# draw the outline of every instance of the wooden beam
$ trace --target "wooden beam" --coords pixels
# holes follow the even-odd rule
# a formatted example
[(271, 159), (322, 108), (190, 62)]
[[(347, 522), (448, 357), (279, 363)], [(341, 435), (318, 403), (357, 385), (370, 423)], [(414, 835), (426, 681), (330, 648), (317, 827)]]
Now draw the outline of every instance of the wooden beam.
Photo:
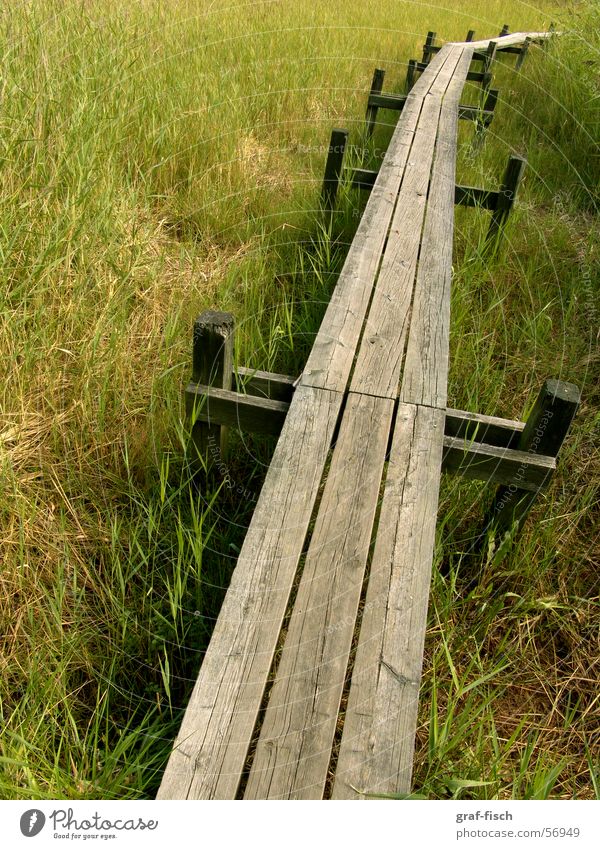
[[(192, 380), (224, 390), (231, 389), (232, 374), (234, 318), (230, 313), (209, 310), (204, 312), (195, 322), (193, 331)], [(210, 424), (197, 419), (192, 428), (192, 443), (195, 453), (193, 465), (207, 470), (226, 453), (227, 443), (227, 430), (220, 424)]]
[(331, 213), (334, 207), (337, 194), (342, 167), (343, 159), (348, 137), (348, 131), (341, 129), (333, 129), (331, 136), (326, 163), (321, 196), (321, 206), (327, 213)]
[(482, 207), (489, 210), (495, 210), (497, 207), (499, 192), (480, 188), (456, 185), (455, 190), (454, 203), (458, 205), (477, 207)]
[[(414, 75), (417, 73), (422, 73), (428, 68), (428, 63), (420, 62), (416, 60), (409, 60), (408, 66), (407, 81), (408, 91), (414, 83)], [(469, 71), (466, 76), (467, 80), (484, 83), (492, 76), (486, 72)], [(484, 57), (487, 62), (489, 58), (489, 54), (482, 54), (482, 60)]]
[(486, 239), (486, 245), (496, 245), (498, 239), (502, 232), (515, 202), (518, 190), (527, 162), (522, 156), (510, 155), (502, 184), (498, 193), (497, 203), (491, 219)]
[[(497, 209), (500, 192), (492, 190), (486, 190), (481, 188), (455, 185), (454, 203), (458, 205), (481, 207), (492, 211)], [(368, 191), (371, 190), (377, 178), (378, 172), (371, 169), (358, 169), (351, 169), (352, 176), (351, 181), (352, 187)]]
[(436, 36), (436, 32), (432, 31), (429, 31), (426, 37), (426, 40), (423, 49), (422, 63), (428, 64), (432, 53), (431, 48), (435, 42)]
[(290, 405), (289, 402), (273, 400), (252, 395), (243, 395), (237, 392), (208, 386), (190, 381), (185, 391), (186, 411), (195, 423), (206, 423), (212, 427), (223, 425), (235, 428), (242, 431), (257, 432), (276, 435), (281, 432)]
[(292, 398), (296, 382), (296, 378), (290, 376), (238, 366), (233, 375), (233, 380), (238, 391), (244, 393), (274, 400), (290, 402)]
[[(241, 376), (244, 380), (243, 391), (223, 391), (190, 382), (186, 390), (188, 408), (191, 412), (195, 404), (199, 420), (206, 421), (210, 418), (216, 424), (228, 424), (236, 426), (243, 420), (248, 424), (246, 430), (268, 433), (277, 433), (283, 422), (283, 417), (289, 408), (298, 380), (290, 376), (238, 367), (237, 372), (233, 372), (233, 380)], [(491, 416), (448, 408), (445, 415), (445, 436), (506, 448), (517, 448), (525, 423)], [(273, 419), (270, 423), (263, 424), (257, 414), (260, 409), (264, 417)], [(203, 396), (207, 397), (208, 405), (202, 406), (198, 401)], [(248, 412), (238, 413), (238, 409), (246, 404)], [(277, 402), (275, 406), (268, 401)]]
[(450, 295), (453, 241), (455, 176), (458, 127), (458, 105), (470, 59), (470, 50), (463, 50), (454, 75), (445, 93), (439, 119), (433, 164), (429, 181), (427, 206), (423, 228), (420, 237), (420, 253), (413, 290), (410, 322), (399, 395), (400, 401), (445, 409), (447, 401), (450, 319)]
[(407, 97), (406, 95), (401, 95), (377, 93), (370, 92), (368, 103), (369, 107), (373, 106), (374, 107), (401, 111), (406, 103)]
[(489, 124), (493, 118), (493, 110), (482, 109), (476, 106), (464, 105), (460, 104), (458, 108), (459, 112), (459, 119), (468, 120)]
[(357, 168), (355, 169), (351, 169), (352, 173), (352, 187), (355, 188), (367, 190), (371, 190), (375, 183), (379, 172), (371, 169), (363, 169)]
[(441, 434), (443, 411), (421, 406), (400, 404), (398, 408), (379, 522), (347, 704), (332, 794), (333, 799), (357, 799), (379, 794), (408, 794), (410, 789), (432, 561), (434, 548), (442, 447)]
[(533, 41), (527, 37), (520, 51), (515, 64), (515, 70), (519, 71), (521, 68), (525, 59), (531, 43)]
[[(368, 107), (381, 108), (398, 111), (402, 111), (406, 102), (407, 96), (383, 93), (374, 94), (370, 93), (368, 101)], [(459, 104), (459, 118), (465, 120), (490, 122), (493, 117), (493, 109), (481, 108), (477, 106)]]
[(504, 448), (517, 448), (525, 423), (506, 419), (447, 408), (446, 411), (444, 432), (446, 436), (458, 438), (469, 442), (473, 441)]
[[(576, 385), (548, 378), (543, 385), (518, 441), (518, 449), (530, 458), (543, 454), (556, 458), (567, 435), (580, 403), (580, 391)], [(522, 525), (535, 500), (535, 494), (529, 493), (518, 475), (504, 486), (499, 488), (492, 507), (485, 521), (483, 536), (492, 527), (500, 545), (504, 534), (514, 535)]]
[(547, 485), (552, 474), (556, 468), (556, 460), (549, 456), (535, 455), (519, 450), (498, 447), (475, 442), (470, 442), (454, 437), (444, 436), (443, 470), (447, 472), (490, 483), (501, 483), (510, 486), (518, 479), (520, 489), (536, 493)]
[(383, 87), (385, 71), (381, 69), (375, 69), (373, 76), (366, 112), (366, 135), (368, 139), (372, 137), (376, 121), (379, 104), (372, 101), (374, 97), (381, 94)]
[[(522, 436), (517, 423), (455, 411), (446, 414), (443, 467), (444, 471), (494, 483), (511, 485), (517, 477), (521, 489), (535, 492), (545, 485), (547, 478), (556, 467), (553, 457), (537, 456), (507, 447), (502, 443), (514, 444)], [(286, 402), (267, 399), (189, 382), (186, 391), (186, 411), (196, 422), (207, 423), (213, 427), (224, 425), (244, 431), (278, 435), (282, 428), (290, 405)], [(479, 436), (481, 441), (474, 442), (471, 434)]]
[(415, 76), (417, 68), (417, 64), (416, 60), (412, 59), (408, 61), (407, 69), (406, 84), (406, 91), (408, 95), (415, 84)]
[(277, 445), (208, 647), (158, 794), (160, 799), (234, 799), (240, 782), (292, 590), (343, 400), (341, 393), (299, 386)]
[(394, 407), (394, 401), (349, 393), (298, 588), (274, 682), (272, 686), (244, 795), (244, 799), (321, 799), (327, 781), (331, 752), (368, 559)]

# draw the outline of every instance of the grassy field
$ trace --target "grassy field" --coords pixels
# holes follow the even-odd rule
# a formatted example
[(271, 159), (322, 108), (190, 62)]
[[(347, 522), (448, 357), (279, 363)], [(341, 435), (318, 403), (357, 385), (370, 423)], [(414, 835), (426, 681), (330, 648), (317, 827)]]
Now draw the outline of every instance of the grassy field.
[[(600, 798), (598, 460), (598, 330), (600, 14), (592, 3), (490, 1), (450, 0), (442, 5), (382, 0), (341, 0), (336, 4), (186, 0), (148, 2), (34, 0), (0, 12), (0, 254), (2, 265), (0, 325), (0, 499), (1, 573), (0, 795), (5, 798), (144, 798), (155, 793), (273, 449), (270, 441), (234, 435), (227, 478), (197, 494), (190, 484), (182, 389), (189, 375), (191, 322), (206, 307), (235, 313), (240, 364), (299, 374), (356, 222), (356, 196), (344, 195), (332, 238), (319, 227), (317, 200), (331, 127), (345, 126), (360, 144), (365, 102), (374, 66), (386, 68), (386, 89), (402, 90), (408, 58), (419, 57), (427, 29), (445, 40), (497, 34), (505, 21), (515, 29), (546, 29), (551, 21), (566, 32), (547, 50), (532, 48), (520, 75), (512, 57), (498, 60), (495, 81), (501, 93), (495, 119), (481, 150), (473, 145), (473, 126), (460, 126), (459, 182), (496, 187), (510, 151), (526, 154), (530, 165), (502, 253), (483, 261), (478, 250), (487, 221), (485, 212), (457, 210), (449, 403), (456, 407), (514, 418), (524, 418), (546, 376), (577, 382), (585, 399), (552, 484), (508, 557), (473, 561), (464, 555), (492, 492), (451, 478), (443, 484), (414, 778), (415, 793), (436, 798)], [(380, 126), (375, 137), (382, 146), (390, 130)]]

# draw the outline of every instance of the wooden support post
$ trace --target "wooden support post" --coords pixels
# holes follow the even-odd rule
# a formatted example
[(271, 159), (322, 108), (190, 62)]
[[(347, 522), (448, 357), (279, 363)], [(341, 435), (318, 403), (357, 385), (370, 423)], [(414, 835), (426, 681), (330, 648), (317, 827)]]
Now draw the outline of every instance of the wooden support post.
[[(541, 42), (541, 46), (543, 50), (547, 50), (552, 40), (551, 38), (546, 38)], [(556, 29), (554, 22), (551, 22), (548, 29), (548, 33), (554, 33)]]
[(470, 29), (469, 31), (468, 29), (467, 35), (465, 40), (466, 42), (470, 42), (474, 40), (475, 32), (475, 31)]
[(406, 93), (408, 94), (411, 90), (414, 85), (415, 81), (415, 76), (417, 65), (416, 60), (412, 59), (408, 62), (406, 81)]
[[(580, 403), (580, 390), (573, 384), (553, 379), (549, 379), (545, 381), (526, 423), (517, 446), (518, 450), (531, 454), (548, 456), (556, 458), (566, 437)], [(512, 483), (498, 488), (492, 507), (486, 519), (484, 530), (484, 534), (491, 530), (495, 535), (498, 548), (508, 533), (510, 541), (522, 525), (539, 493), (521, 488), (519, 472)]]
[(524, 158), (516, 155), (510, 155), (503, 180), (500, 188), (496, 208), (492, 215), (486, 239), (486, 246), (495, 243), (505, 224), (514, 204), (519, 186), (527, 163)]
[(499, 89), (489, 89), (486, 94), (486, 98), (483, 105), (483, 112), (492, 112), (495, 110), (498, 98), (499, 93)]
[(429, 63), (432, 52), (430, 49), (433, 45), (435, 41), (436, 37), (436, 32), (430, 30), (427, 34), (425, 43), (423, 49), (423, 53), (422, 62), (426, 64)]
[(531, 43), (531, 38), (527, 37), (517, 57), (515, 65), (515, 70), (518, 71), (521, 69)]
[[(194, 382), (221, 389), (231, 390), (232, 378), (234, 331), (234, 317), (229, 313), (210, 310), (205, 312), (194, 322), (192, 378)], [(209, 422), (196, 421), (192, 428), (192, 441), (196, 454), (193, 465), (209, 469), (226, 454), (227, 444), (227, 428), (210, 423), (210, 401), (200, 399), (199, 404), (206, 403)]]
[(509, 34), (509, 26), (508, 24), (504, 24), (499, 34), (499, 37), (503, 37)]
[(483, 65), (482, 88), (486, 91), (490, 89), (492, 78), (491, 67), (496, 55), (497, 45), (496, 41), (490, 41), (486, 53), (486, 58), (484, 61)]
[(348, 137), (348, 131), (340, 129), (333, 129), (331, 136), (330, 143), (326, 162), (324, 178), (321, 196), (321, 207), (329, 214), (333, 211), (337, 194), (340, 178), (342, 171), (343, 159)]
[(493, 89), (489, 88), (486, 93), (485, 99), (483, 105), (480, 119), (477, 121), (475, 135), (480, 137), (480, 142), (483, 133), (490, 125), (493, 119), (499, 93), (499, 89)]
[[(368, 139), (372, 137), (376, 121), (378, 110), (378, 106), (370, 103), (370, 98), (369, 101), (366, 112), (366, 135)], [(370, 92), (370, 97), (381, 94), (383, 87), (385, 71), (381, 69), (375, 69), (373, 76)]]

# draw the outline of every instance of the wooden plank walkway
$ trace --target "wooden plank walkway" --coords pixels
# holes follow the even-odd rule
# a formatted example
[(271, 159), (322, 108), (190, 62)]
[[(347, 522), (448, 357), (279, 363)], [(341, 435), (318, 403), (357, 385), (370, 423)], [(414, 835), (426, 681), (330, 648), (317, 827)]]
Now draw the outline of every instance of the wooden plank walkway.
[[(434, 57), (409, 94), (299, 384), (294, 393), (263, 488), (157, 798), (358, 798), (377, 793), (409, 793), (446, 416), (456, 144), (459, 99), (475, 51), (488, 41), (444, 45)], [(501, 39), (506, 44), (521, 44), (527, 33)]]

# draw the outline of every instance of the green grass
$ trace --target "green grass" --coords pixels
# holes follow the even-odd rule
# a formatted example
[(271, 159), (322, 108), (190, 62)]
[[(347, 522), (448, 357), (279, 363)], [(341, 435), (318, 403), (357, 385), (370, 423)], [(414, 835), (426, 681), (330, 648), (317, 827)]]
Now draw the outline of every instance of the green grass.
[[(567, 32), (546, 51), (532, 48), (520, 75), (513, 73), (514, 57), (500, 59), (495, 76), (502, 97), (485, 144), (475, 151), (472, 126), (460, 126), (459, 182), (493, 186), (499, 183), (509, 151), (527, 154), (530, 166), (502, 253), (483, 261), (479, 251), (487, 214), (470, 209), (457, 211), (450, 389), (451, 406), (515, 418), (523, 418), (547, 375), (578, 383), (585, 399), (552, 486), (537, 506), (515, 547), (504, 560), (474, 563), (464, 554), (492, 492), (454, 478), (443, 484), (415, 768), (415, 793), (438, 798), (587, 798), (598, 796), (598, 540), (593, 518), (598, 502), (598, 128), (600, 19), (592, 4), (497, 2), (451, 2), (439, 7), (393, 2), (315, 4), (187, 2), (120, 4), (106, 0), (73, 5), (37, 0), (0, 16), (2, 58), (0, 128), (0, 368), (1, 582), (0, 795), (5, 798), (130, 798), (154, 795), (255, 502), (273, 443), (244, 435), (233, 437), (228, 479), (198, 495), (190, 488), (188, 442), (181, 391), (190, 371), (189, 342), (193, 318), (208, 307), (231, 310), (237, 320), (237, 359), (245, 365), (298, 374), (303, 365), (356, 223), (357, 197), (344, 194), (331, 239), (318, 225), (317, 199), (331, 127), (345, 126), (359, 145), (373, 66), (386, 68), (386, 90), (402, 90), (406, 60), (419, 55), (427, 29), (457, 40), (472, 26), (481, 37), (497, 33), (505, 20), (514, 29), (545, 29), (551, 20)], [(374, 141), (383, 147), (390, 130), (379, 127)]]

